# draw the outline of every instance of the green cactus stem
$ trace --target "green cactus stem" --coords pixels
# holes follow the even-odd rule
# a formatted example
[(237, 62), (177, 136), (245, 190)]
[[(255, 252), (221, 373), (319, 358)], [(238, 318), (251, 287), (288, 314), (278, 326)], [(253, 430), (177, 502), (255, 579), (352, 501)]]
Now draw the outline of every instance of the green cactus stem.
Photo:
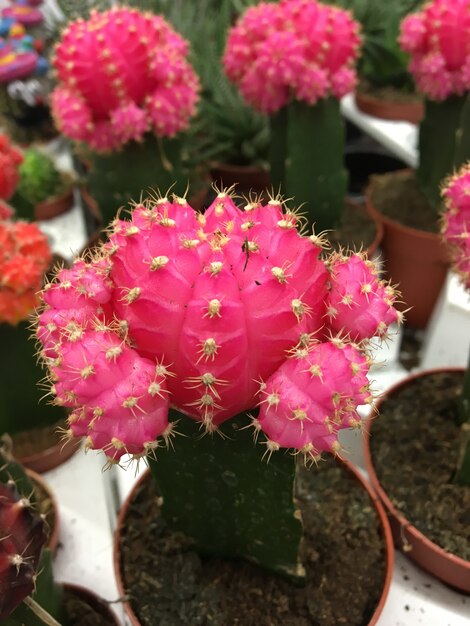
[(181, 139), (158, 139), (149, 133), (143, 142), (129, 142), (122, 150), (107, 154), (86, 153), (85, 158), (89, 167), (89, 172), (87, 177), (89, 191), (98, 204), (102, 214), (105, 227), (115, 216), (118, 207), (127, 205), (130, 200), (139, 201), (142, 193), (152, 189), (170, 190), (180, 195), (185, 193), (188, 181), (182, 170), (181, 159)]
[(272, 119), (272, 138), (271, 157), (272, 181), (275, 191), (280, 187), (283, 194), (288, 197), (295, 197), (297, 205), (304, 204), (302, 210), (306, 213), (310, 228), (314, 223), (316, 232), (335, 228), (340, 221), (347, 189), (348, 175), (344, 167), (343, 157), (345, 136), (344, 120), (341, 115), (339, 102), (336, 98), (320, 99), (313, 107), (302, 102), (294, 101), (288, 105), (287, 111), (276, 114)]
[(182, 532), (194, 541), (196, 549), (203, 555), (227, 558), (244, 558), (302, 584), (305, 573), (299, 559), (299, 547), (302, 534), (301, 516), (293, 497), (296, 461), (294, 456), (278, 452), (268, 459), (261, 460), (264, 454), (269, 457), (269, 450), (259, 444), (255, 445), (249, 417), (243, 413), (222, 425), (223, 438), (218, 434), (201, 436), (200, 424), (173, 410), (170, 419), (179, 421), (175, 429), (185, 437), (178, 437), (176, 449), (157, 449), (157, 461), (150, 461), (150, 469), (163, 498), (162, 513), (172, 529)]
[(11, 435), (30, 429), (50, 426), (65, 418), (65, 413), (62, 408), (50, 405), (46, 401), (41, 399), (46, 393), (38, 384), (44, 377), (44, 373), (37, 361), (35, 354), (36, 348), (32, 340), (28, 322), (22, 322), (15, 326), (5, 323), (0, 325), (0, 369), (2, 373), (0, 381), (0, 433), (7, 432)]
[(426, 99), (425, 108), (425, 116), (420, 126), (419, 133), (419, 146), (420, 162), (417, 174), (418, 180), (430, 203), (437, 212), (441, 205), (441, 186), (446, 177), (453, 173), (457, 160), (463, 157), (458, 151), (458, 139), (462, 113), (465, 100), (464, 96), (460, 97), (454, 96), (442, 102), (436, 102)]

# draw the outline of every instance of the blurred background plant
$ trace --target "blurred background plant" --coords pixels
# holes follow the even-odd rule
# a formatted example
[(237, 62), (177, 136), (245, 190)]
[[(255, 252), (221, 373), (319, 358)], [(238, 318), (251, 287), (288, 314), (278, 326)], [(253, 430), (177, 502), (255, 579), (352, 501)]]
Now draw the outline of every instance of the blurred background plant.
[(389, 2), (373, 0), (328, 0), (328, 4), (333, 4), (352, 11), (355, 18), (361, 23), (363, 38), (362, 54), (358, 64), (358, 72), (361, 79), (361, 87), (377, 90), (389, 88), (405, 93), (414, 93), (414, 82), (407, 69), (409, 57), (399, 46), (398, 39), (400, 23), (404, 16), (418, 9), (422, 5), (422, 0), (394, 0)]
[(268, 119), (246, 105), (236, 89), (227, 79), (223, 71), (221, 59), (225, 46), (228, 29), (239, 13), (251, 5), (257, 4), (258, 0), (200, 0), (196, 3), (192, 0), (131, 0), (125, 4), (164, 15), (183, 36), (190, 41), (191, 54), (190, 60), (201, 80), (202, 89), (198, 115), (192, 125), (186, 155), (190, 163), (195, 167), (205, 164), (227, 163), (233, 165), (255, 165), (268, 169), (269, 128)]

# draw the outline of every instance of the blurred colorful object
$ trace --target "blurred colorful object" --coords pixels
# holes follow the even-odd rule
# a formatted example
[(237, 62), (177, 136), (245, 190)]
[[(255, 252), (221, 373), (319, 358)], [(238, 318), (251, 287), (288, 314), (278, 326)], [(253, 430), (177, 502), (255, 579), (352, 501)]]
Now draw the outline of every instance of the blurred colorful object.
[[(0, 199), (7, 200), (13, 195), (20, 178), (19, 167), (23, 160), (21, 152), (13, 146), (6, 135), (0, 135)], [(0, 217), (4, 211), (0, 209)]]
[(42, 12), (38, 9), (34, 7), (42, 4), (42, 0), (38, 2), (23, 0), (18, 0), (12, 3), (12, 6), (4, 8), (2, 11), (2, 17), (18, 22), (27, 27), (31, 27), (36, 26), (42, 23), (44, 19)]

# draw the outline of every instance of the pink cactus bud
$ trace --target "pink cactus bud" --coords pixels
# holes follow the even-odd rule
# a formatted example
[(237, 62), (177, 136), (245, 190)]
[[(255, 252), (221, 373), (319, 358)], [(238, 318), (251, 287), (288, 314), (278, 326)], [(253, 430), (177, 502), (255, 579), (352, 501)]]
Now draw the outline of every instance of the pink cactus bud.
[(340, 98), (354, 88), (356, 81), (356, 74), (353, 67), (357, 58), (360, 43), (359, 26), (347, 11), (319, 3), (315, 0), (282, 0), (277, 4), (262, 2), (246, 11), (229, 33), (224, 59), (225, 70), (228, 76), (239, 88), (246, 101), (261, 112), (272, 113), (283, 107), (293, 98), (312, 104), (331, 95)]
[[(130, 220), (115, 219), (109, 241), (102, 245), (93, 261), (77, 260), (71, 270), (63, 270), (43, 294), (44, 306), (38, 321), (38, 334), (59, 403), (73, 409), (70, 429), (71, 435), (88, 437), (89, 446), (103, 448), (111, 459), (118, 459), (125, 450), (139, 456), (151, 450), (152, 438), (167, 437), (172, 430), (165, 419), (169, 403), (213, 433), (227, 419), (256, 405), (259, 380), (268, 380), (291, 354), (302, 359), (311, 348), (311, 360), (341, 346), (340, 363), (350, 362), (347, 369), (337, 368), (339, 391), (362, 402), (358, 391), (350, 391), (341, 371), (355, 386), (357, 351), (341, 340), (322, 348), (310, 347), (314, 338), (334, 333), (326, 315), (330, 297), (335, 303), (336, 276), (358, 294), (365, 275), (358, 270), (329, 272), (321, 253), (320, 238), (301, 236), (298, 231), (299, 217), (276, 198), (264, 205), (256, 200), (239, 209), (227, 193), (220, 193), (204, 215), (195, 213), (184, 198), (149, 200), (135, 206)], [(374, 282), (373, 292), (362, 298), (370, 297), (368, 315), (352, 314), (348, 329), (352, 337), (364, 337), (364, 327), (382, 331), (379, 315), (384, 312), (384, 325), (395, 319), (383, 304), (374, 302), (380, 289)], [(138, 406), (123, 407), (128, 397), (138, 398)], [(346, 411), (353, 405), (338, 398), (337, 405)], [(340, 317), (347, 319), (347, 310), (340, 310)], [(361, 258), (365, 271), (372, 272)], [(107, 357), (118, 351), (117, 359)], [(146, 392), (152, 387), (155, 396)]]
[(466, 288), (470, 290), (470, 165), (467, 164), (453, 177), (448, 181), (443, 192), (446, 206), (442, 222), (442, 232), (450, 248), (455, 269), (460, 275)]
[(357, 406), (371, 401), (367, 376), (368, 366), (366, 358), (355, 346), (336, 341), (321, 343), (315, 343), (306, 350), (307, 355), (289, 359), (262, 385), (259, 417), (254, 422), (255, 428), (260, 429), (267, 435), (268, 442), (277, 446), (299, 450), (311, 457), (315, 457), (324, 451), (337, 452), (339, 448), (337, 433), (340, 429), (349, 427), (361, 421), (356, 412)]
[(378, 277), (378, 269), (374, 263), (368, 260), (362, 254), (353, 254), (349, 256), (339, 254), (333, 256), (331, 260), (332, 285), (327, 298), (329, 323), (334, 332), (347, 333), (353, 341), (359, 341), (385, 335), (390, 324), (399, 321), (400, 313), (393, 307), (397, 295), (393, 288)]
[(71, 138), (88, 143), (94, 151), (103, 152), (115, 150), (132, 140), (141, 140), (145, 132), (151, 130), (158, 136), (172, 136), (186, 129), (195, 112), (198, 99), (199, 81), (187, 59), (188, 45), (162, 17), (128, 8), (119, 8), (101, 13), (93, 12), (88, 21), (78, 20), (69, 25), (56, 49), (55, 62), (59, 83), (51, 98), (53, 114), (60, 130)]
[(424, 6), (420, 12), (406, 17), (402, 23), (399, 41), (403, 49), (412, 56), (409, 68), (415, 79), (418, 89), (431, 99), (441, 101), (454, 94), (461, 95), (470, 89), (470, 0), (434, 0)]

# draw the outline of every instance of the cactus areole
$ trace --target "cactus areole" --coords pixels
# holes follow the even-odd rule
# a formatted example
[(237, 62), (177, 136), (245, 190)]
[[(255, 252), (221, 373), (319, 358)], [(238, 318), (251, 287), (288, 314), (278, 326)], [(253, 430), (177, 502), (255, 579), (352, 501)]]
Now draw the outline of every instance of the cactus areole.
[[(157, 475), (159, 457), (179, 459), (177, 433), (190, 431), (193, 441), (202, 435), (208, 457), (220, 454), (219, 463), (235, 475), (245, 462), (242, 450), (257, 454), (249, 479), (256, 482), (260, 456), (275, 457), (295, 470), (295, 456), (274, 453), (283, 447), (314, 461), (324, 451), (339, 452), (338, 430), (361, 425), (355, 407), (370, 400), (365, 342), (374, 335), (384, 336), (389, 324), (397, 320), (393, 290), (378, 279), (373, 265), (360, 255), (321, 257), (322, 241), (314, 235), (302, 236), (297, 230), (303, 219), (276, 198), (264, 205), (254, 200), (239, 210), (227, 193), (221, 192), (204, 215), (195, 213), (184, 198), (154, 198), (135, 206), (129, 220), (115, 219), (107, 241), (90, 260), (77, 259), (71, 269), (63, 270), (43, 292), (44, 305), (38, 317), (37, 334), (49, 372), (56, 403), (70, 408), (69, 436), (85, 436), (88, 448), (103, 448), (110, 462), (118, 462), (123, 454), (155, 457)], [(188, 445), (182, 444), (184, 469), (175, 473), (175, 480), (194, 463), (194, 472), (203, 472), (197, 461), (197, 442), (192, 457)], [(241, 437), (240, 428), (249, 427), (262, 446), (229, 444), (224, 440)], [(164, 496), (170, 502), (178, 489), (168, 489)], [(213, 471), (211, 481), (221, 480), (222, 469)], [(223, 492), (231, 489), (230, 481), (224, 481)], [(182, 484), (185, 501), (192, 497)], [(239, 461), (228, 460), (233, 453)], [(233, 555), (245, 554), (242, 548)]]

